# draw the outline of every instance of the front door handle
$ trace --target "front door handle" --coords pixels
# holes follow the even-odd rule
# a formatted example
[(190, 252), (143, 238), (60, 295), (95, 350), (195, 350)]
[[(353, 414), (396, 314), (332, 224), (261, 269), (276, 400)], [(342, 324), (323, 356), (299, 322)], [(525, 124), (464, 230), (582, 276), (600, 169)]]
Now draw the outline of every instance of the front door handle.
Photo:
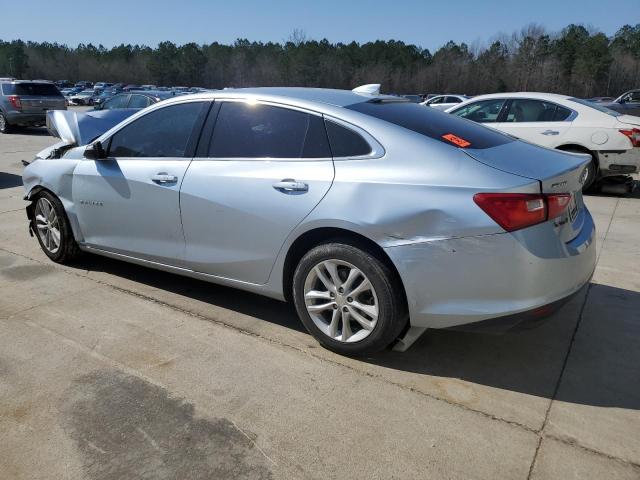
[(548, 130), (541, 132), (541, 134), (549, 136), (550, 135), (559, 135), (559, 131), (553, 130)]
[(292, 192), (304, 192), (308, 191), (308, 184), (303, 182), (299, 182), (293, 179), (284, 179), (280, 181), (273, 184), (273, 188), (277, 190), (281, 191), (285, 193)]
[(175, 183), (178, 181), (178, 177), (174, 175), (167, 174), (166, 172), (161, 172), (157, 174), (156, 174), (151, 177), (151, 179), (154, 183), (161, 184), (166, 184)]

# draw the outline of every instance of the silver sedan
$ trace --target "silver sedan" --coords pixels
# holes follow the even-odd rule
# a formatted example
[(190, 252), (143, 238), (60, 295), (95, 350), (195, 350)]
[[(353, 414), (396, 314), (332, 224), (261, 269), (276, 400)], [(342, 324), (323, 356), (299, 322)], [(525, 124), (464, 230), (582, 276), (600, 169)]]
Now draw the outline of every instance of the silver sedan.
[(23, 172), (29, 223), (45, 254), (54, 262), (72, 262), (82, 251), (98, 254), (294, 302), (302, 323), (323, 346), (344, 354), (370, 354), (392, 345), (403, 351), (428, 328), (456, 328), (504, 331), (546, 315), (589, 281), (595, 265), (594, 224), (580, 193), (588, 157), (540, 148), (466, 120), (367, 89), (352, 91), (294, 88), (263, 88), (218, 91), (174, 98), (147, 108), (88, 138), (70, 112), (50, 114), (49, 127), (62, 141), (41, 153)]

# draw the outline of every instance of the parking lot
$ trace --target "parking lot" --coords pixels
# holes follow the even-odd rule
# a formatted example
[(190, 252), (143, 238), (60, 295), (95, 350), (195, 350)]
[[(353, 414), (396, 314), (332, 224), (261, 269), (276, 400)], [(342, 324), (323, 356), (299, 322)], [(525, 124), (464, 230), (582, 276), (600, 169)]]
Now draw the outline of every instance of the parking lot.
[(22, 159), (31, 160), (36, 152), (56, 141), (42, 129), (32, 129), (0, 138), (0, 479), (243, 478), (381, 478), (638, 479), (640, 470), (640, 197), (589, 196), (585, 199), (598, 225), (598, 264), (592, 283), (540, 328), (499, 336), (443, 331), (429, 332), (406, 353), (388, 352), (369, 359), (347, 359), (323, 349), (303, 330), (291, 306), (255, 295), (104, 258), (88, 256), (70, 268), (50, 262), (27, 231), (21, 183)]

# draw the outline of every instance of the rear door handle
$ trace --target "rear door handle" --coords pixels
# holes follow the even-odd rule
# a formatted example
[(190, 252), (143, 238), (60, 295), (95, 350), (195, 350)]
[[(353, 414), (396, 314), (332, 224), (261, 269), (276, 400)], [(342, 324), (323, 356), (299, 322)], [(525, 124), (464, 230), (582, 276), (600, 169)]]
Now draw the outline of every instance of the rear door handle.
[(548, 130), (541, 132), (541, 134), (546, 135), (558, 135), (559, 133), (559, 131), (551, 130)]
[(308, 185), (303, 182), (299, 182), (293, 179), (284, 179), (280, 181), (273, 184), (273, 188), (280, 191), (285, 192), (301, 192), (308, 191)]
[(165, 172), (160, 172), (160, 173), (153, 175), (151, 178), (152, 181), (158, 184), (163, 184), (176, 183), (178, 179), (177, 176), (168, 174)]

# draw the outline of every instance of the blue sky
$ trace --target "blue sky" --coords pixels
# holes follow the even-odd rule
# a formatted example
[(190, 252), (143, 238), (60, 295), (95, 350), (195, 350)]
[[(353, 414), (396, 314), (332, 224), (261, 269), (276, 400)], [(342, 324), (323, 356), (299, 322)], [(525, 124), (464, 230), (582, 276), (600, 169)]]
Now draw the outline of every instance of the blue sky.
[(332, 42), (367, 41), (379, 39), (396, 39), (434, 50), (450, 40), (485, 43), (501, 32), (509, 34), (532, 22), (540, 24), (554, 32), (571, 23), (580, 23), (611, 35), (625, 23), (640, 23), (639, 0), (510, 0), (458, 0), (447, 2), (408, 0), (383, 1), (343, 0), (229, 0), (135, 1), (110, 0), (106, 2), (91, 2), (30, 0), (26, 2), (11, 0), (0, 0), (0, 10), (7, 21), (3, 21), (0, 36), (3, 40), (22, 39), (64, 43), (74, 46), (81, 42), (109, 47), (121, 43), (156, 45), (159, 41), (168, 40), (181, 44), (193, 41), (197, 43), (231, 43), (239, 37), (260, 41), (285, 41), (295, 29), (302, 29), (310, 39), (328, 38)]

